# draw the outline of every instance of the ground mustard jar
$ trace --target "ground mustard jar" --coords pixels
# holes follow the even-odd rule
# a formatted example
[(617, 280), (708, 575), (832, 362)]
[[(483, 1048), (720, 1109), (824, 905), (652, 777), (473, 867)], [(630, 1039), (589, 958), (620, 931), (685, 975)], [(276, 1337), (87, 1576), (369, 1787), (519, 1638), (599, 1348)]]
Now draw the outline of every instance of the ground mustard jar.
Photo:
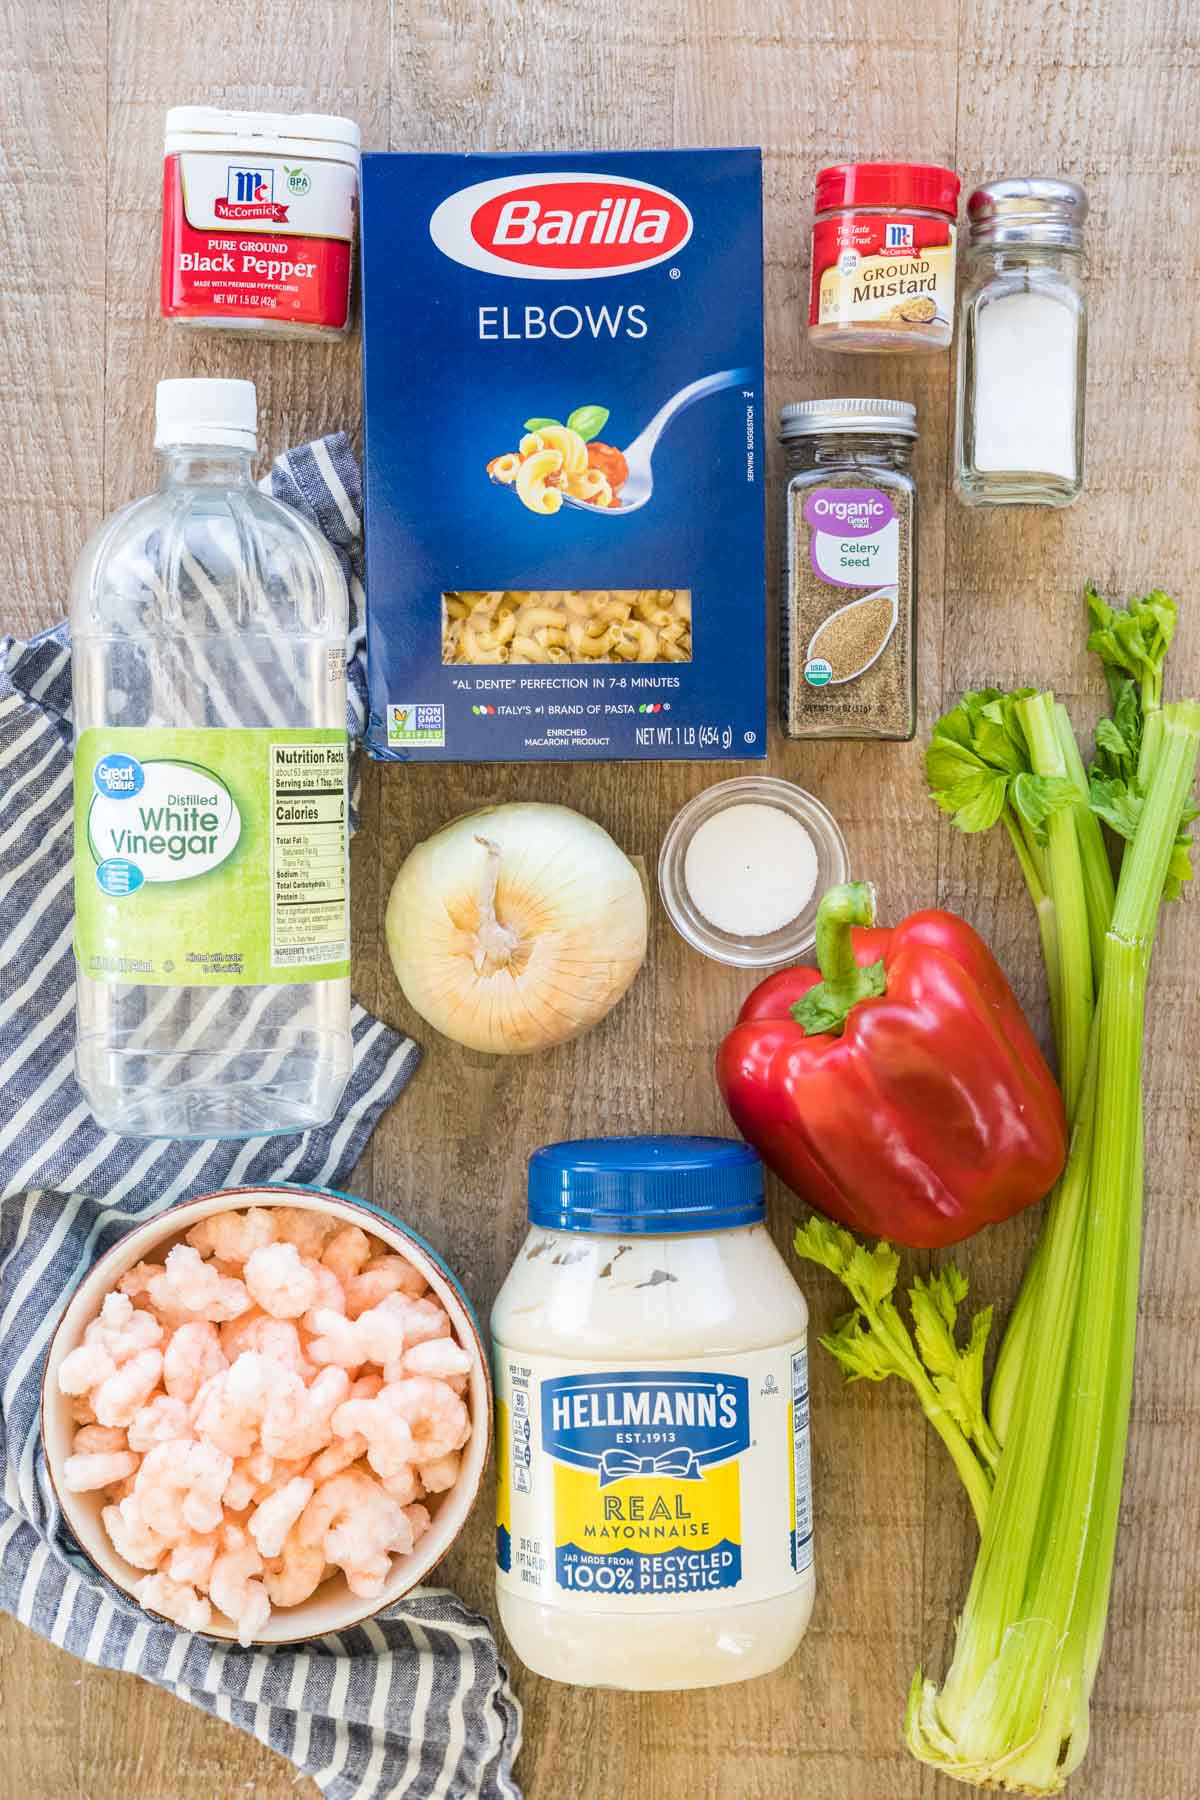
[(561, 1143), (536, 1151), (529, 1168), (529, 1232), (492, 1312), (497, 1402), (497, 1588), (500, 1618), (519, 1655), (533, 1671), (565, 1682), (637, 1690), (690, 1688), (748, 1679), (785, 1663), (807, 1630), (814, 1595), (805, 1302), (764, 1226), (763, 1166), (743, 1143), (704, 1137), (634, 1137)]
[(906, 163), (851, 163), (824, 168), (817, 176), (813, 233), (809, 336), (814, 344), (831, 351), (895, 352), (944, 350), (951, 343), (954, 321), (956, 221), (960, 183), (954, 172), (941, 166)]

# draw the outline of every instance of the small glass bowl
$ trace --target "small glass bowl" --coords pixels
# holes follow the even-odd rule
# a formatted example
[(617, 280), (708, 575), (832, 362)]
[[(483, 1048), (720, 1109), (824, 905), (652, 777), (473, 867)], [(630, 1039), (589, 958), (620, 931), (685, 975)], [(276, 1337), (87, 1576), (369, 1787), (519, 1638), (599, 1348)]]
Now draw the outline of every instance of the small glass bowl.
[[(725, 780), (704, 790), (681, 809), (667, 830), (659, 856), (658, 881), (663, 903), (677, 931), (697, 950), (716, 961), (741, 967), (768, 968), (797, 960), (814, 947), (816, 912), (824, 890), (848, 879), (849, 859), (843, 835), (831, 813), (809, 793), (787, 781), (773, 776), (748, 776)], [(685, 883), (685, 862), (690, 842), (699, 826), (728, 807), (749, 803), (772, 805), (800, 823), (808, 831), (817, 853), (817, 875), (813, 892), (804, 908), (786, 926), (763, 936), (735, 936), (712, 924), (694, 905)]]

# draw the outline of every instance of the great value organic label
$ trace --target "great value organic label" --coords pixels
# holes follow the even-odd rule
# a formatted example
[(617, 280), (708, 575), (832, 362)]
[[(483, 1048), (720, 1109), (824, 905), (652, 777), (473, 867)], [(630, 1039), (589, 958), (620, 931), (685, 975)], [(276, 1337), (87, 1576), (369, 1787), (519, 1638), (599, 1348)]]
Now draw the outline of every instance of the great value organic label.
[(358, 176), (354, 166), (326, 159), (206, 151), (173, 153), (165, 158), (162, 284), (162, 310), (167, 317), (275, 318), (282, 322), (340, 329), (347, 323)]
[(80, 971), (95, 980), (146, 985), (257, 985), (342, 978), (349, 972), (347, 748), (345, 733), (334, 729), (109, 729), (89, 729), (78, 738), (75, 753), (75, 944)]
[(879, 488), (816, 488), (804, 500), (803, 515), (811, 530), (809, 553), (813, 572), (823, 583), (839, 587), (863, 588), (897, 584), (899, 567), (899, 525), (896, 510), (889, 496)]
[(516, 1594), (582, 1610), (651, 1611), (710, 1606), (717, 1595), (739, 1603), (784, 1595), (802, 1585), (812, 1562), (807, 1356), (802, 1339), (783, 1346), (710, 1360), (597, 1369), (496, 1348), (498, 1481), (497, 1496), (497, 1581)]
[(886, 324), (899, 329), (953, 320), (956, 228), (948, 220), (914, 215), (851, 212), (817, 220), (814, 224), (810, 324)]

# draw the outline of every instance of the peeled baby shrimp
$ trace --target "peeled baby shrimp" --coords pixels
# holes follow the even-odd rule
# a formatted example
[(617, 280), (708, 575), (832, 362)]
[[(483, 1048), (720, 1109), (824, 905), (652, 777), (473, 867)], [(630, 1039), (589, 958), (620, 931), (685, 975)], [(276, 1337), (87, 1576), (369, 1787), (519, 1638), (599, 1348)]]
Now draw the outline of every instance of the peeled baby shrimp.
[(388, 1254), (373, 1257), (359, 1274), (353, 1276), (345, 1285), (345, 1311), (349, 1317), (356, 1318), (363, 1311), (377, 1304), (390, 1293), (398, 1292), (415, 1299), (423, 1296), (427, 1290), (427, 1283), (419, 1271), (404, 1256)]
[(59, 1368), (58, 1383), (61, 1393), (70, 1396), (89, 1395), (101, 1384), (115, 1373), (116, 1365), (107, 1349), (99, 1342), (84, 1342), (66, 1355)]
[(211, 1622), (211, 1607), (208, 1599), (189, 1585), (173, 1581), (162, 1572), (146, 1577), (135, 1590), (136, 1596), (142, 1606), (164, 1617), (190, 1632), (206, 1631)]
[(428, 1299), (413, 1300), (397, 1298), (397, 1309), (403, 1308), (404, 1348), (400, 1356), (384, 1355), (374, 1358), (384, 1365), (385, 1383), (399, 1381), (408, 1372), (403, 1364), (416, 1347), (427, 1342), (435, 1342), (451, 1336), (450, 1320), (445, 1310), (438, 1302)]
[(99, 1316), (88, 1325), (84, 1341), (102, 1343), (118, 1366), (142, 1350), (159, 1345), (163, 1336), (163, 1327), (152, 1315), (134, 1308), (132, 1302), (126, 1295), (113, 1292), (105, 1297)]
[(433, 1494), (447, 1491), (454, 1486), (459, 1476), (461, 1464), (460, 1452), (455, 1451), (433, 1461), (420, 1463), (419, 1468), (420, 1477), (427, 1492)]
[(164, 1564), (164, 1572), (173, 1581), (205, 1589), (209, 1582), (213, 1565), (221, 1547), (219, 1533), (215, 1531), (207, 1534), (194, 1534), (171, 1548)]
[(156, 1445), (145, 1457), (135, 1479), (134, 1495), (141, 1517), (158, 1534), (172, 1543), (183, 1541), (191, 1532), (203, 1534), (218, 1528), (223, 1520), (223, 1495), (232, 1470), (232, 1459), (210, 1443), (173, 1441)]
[(74, 1433), (71, 1452), (78, 1455), (121, 1452), (129, 1447), (124, 1429), (91, 1423), (83, 1426)]
[(321, 1258), (326, 1267), (332, 1271), (345, 1288), (350, 1279), (358, 1274), (371, 1259), (373, 1246), (369, 1237), (358, 1226), (345, 1226), (338, 1230), (325, 1246)]
[(264, 1417), (272, 1401), (283, 1392), (304, 1394), (304, 1387), (299, 1377), (260, 1352), (243, 1352), (224, 1373), (210, 1379), (199, 1392), (193, 1408), (194, 1429), (235, 1459), (249, 1455), (255, 1447)]
[(385, 1387), (372, 1399), (349, 1399), (335, 1411), (332, 1420), (333, 1433), (340, 1437), (363, 1437), (366, 1441), (366, 1455), (372, 1469), (382, 1477), (392, 1476), (417, 1459), (417, 1449), (408, 1421), (391, 1401), (392, 1390)]
[(229, 1479), (224, 1490), (223, 1499), (226, 1506), (236, 1512), (241, 1512), (251, 1505), (260, 1491), (271, 1479), (275, 1470), (275, 1460), (267, 1453), (260, 1449), (235, 1462)]
[(422, 1505), (414, 1503), (405, 1506), (405, 1513), (411, 1527), (414, 1546), (429, 1528), (432, 1522), (431, 1516), (426, 1508)]
[(353, 1320), (331, 1309), (318, 1308), (312, 1323), (317, 1335), (309, 1342), (308, 1353), (314, 1362), (356, 1369), (368, 1362), (382, 1365), (401, 1356), (405, 1345), (406, 1309), (414, 1303), (398, 1293), (392, 1293)]
[(403, 1376), (425, 1376), (445, 1382), (458, 1393), (463, 1392), (472, 1365), (471, 1356), (452, 1338), (443, 1337), (424, 1340), (406, 1350), (401, 1360), (401, 1368)]
[(150, 1313), (137, 1311), (127, 1296), (111, 1292), (105, 1299), (100, 1315), (87, 1326), (82, 1343), (65, 1357), (59, 1371), (59, 1387), (64, 1394), (77, 1396), (89, 1392), (111, 1378), (114, 1372), (146, 1351), (157, 1347), (163, 1336), (162, 1326)]
[(340, 1439), (336, 1438), (307, 1465), (306, 1474), (318, 1486), (365, 1457), (367, 1450), (367, 1439), (358, 1433)]
[(166, 1539), (150, 1527), (143, 1516), (135, 1494), (102, 1509), (101, 1519), (108, 1536), (119, 1556), (136, 1568), (147, 1570), (155, 1569), (169, 1547)]
[(408, 1423), (414, 1444), (412, 1460), (420, 1466), (436, 1463), (464, 1444), (470, 1432), (469, 1414), (463, 1401), (443, 1382), (424, 1377), (409, 1377), (385, 1387), (374, 1404), (379, 1405), (385, 1401)]
[(126, 1450), (109, 1452), (75, 1453), (66, 1458), (63, 1467), (64, 1486), (71, 1492), (91, 1492), (108, 1488), (135, 1473), (139, 1465), (139, 1457)]
[(163, 1274), (150, 1280), (147, 1291), (151, 1300), (157, 1307), (172, 1308), (218, 1323), (240, 1316), (252, 1303), (244, 1283), (236, 1278), (224, 1277), (203, 1260), (193, 1247), (183, 1244), (174, 1247), (166, 1257)]
[(310, 1343), (309, 1354), (315, 1362), (332, 1362), (347, 1367), (360, 1367), (365, 1363), (398, 1368), (406, 1347), (426, 1339), (449, 1335), (451, 1325), (443, 1308), (425, 1299), (414, 1300), (395, 1291), (352, 1321), (331, 1312), (321, 1311), (316, 1317), (321, 1335)]
[(275, 1318), (263, 1311), (256, 1310), (220, 1327), (220, 1342), (224, 1356), (231, 1362), (245, 1351), (259, 1352), (308, 1380), (314, 1372), (314, 1366), (305, 1355), (298, 1328), (293, 1321)]
[(172, 1333), (165, 1350), (163, 1360), (163, 1380), (168, 1396), (187, 1402), (192, 1401), (203, 1383), (210, 1377), (223, 1371), (229, 1365), (222, 1349), (216, 1325), (206, 1320), (195, 1320), (180, 1326)]
[(318, 1281), (311, 1271), (305, 1268), (294, 1244), (275, 1242), (254, 1251), (245, 1264), (244, 1277), (246, 1287), (253, 1299), (265, 1312), (278, 1319), (299, 1319), (315, 1305), (318, 1295)]
[(313, 1496), (315, 1485), (311, 1478), (297, 1476), (275, 1491), (256, 1508), (248, 1521), (248, 1529), (262, 1558), (274, 1558), (281, 1555), (287, 1536)]
[(163, 1265), (149, 1263), (142, 1261), (122, 1275), (117, 1282), (117, 1290), (132, 1301), (148, 1296), (150, 1281), (164, 1273)]
[(272, 1208), (278, 1240), (293, 1243), (303, 1257), (320, 1257), (327, 1241), (340, 1228), (338, 1220), (308, 1207), (285, 1207)]
[(155, 1347), (139, 1352), (114, 1370), (92, 1393), (92, 1403), (99, 1423), (108, 1426), (128, 1427), (136, 1414), (147, 1402), (158, 1387), (163, 1367), (162, 1353)]
[(191, 1435), (189, 1407), (182, 1399), (157, 1393), (134, 1414), (128, 1428), (128, 1448), (141, 1453), (149, 1451), (156, 1443), (178, 1439), (185, 1439)]
[(386, 1491), (403, 1506), (407, 1508), (412, 1503), (422, 1498), (426, 1491), (416, 1467), (410, 1464), (400, 1469), (393, 1475), (383, 1479), (383, 1485)]
[(323, 1368), (307, 1388), (294, 1377), (295, 1386), (281, 1387), (273, 1397), (263, 1418), (261, 1430), (262, 1446), (272, 1455), (282, 1457), (310, 1457), (322, 1450), (334, 1436), (330, 1417), (348, 1396), (350, 1384), (348, 1373), (340, 1367)]
[(263, 1583), (256, 1578), (263, 1570), (262, 1560), (257, 1550), (248, 1545), (225, 1551), (213, 1562), (209, 1586), (209, 1591), (213, 1604), (228, 1617), (235, 1626), (239, 1643), (245, 1646), (252, 1643), (270, 1616), (271, 1603)]
[(335, 1274), (318, 1260), (305, 1256), (301, 1258), (302, 1267), (311, 1275), (318, 1285), (312, 1306), (306, 1312), (302, 1321), (303, 1327), (310, 1332), (314, 1329), (317, 1312), (326, 1309), (341, 1313), (345, 1310), (345, 1299), (342, 1285)]
[[(307, 1347), (310, 1358), (319, 1365), (336, 1365), (349, 1370), (357, 1370), (365, 1359), (365, 1349), (357, 1329), (357, 1321), (351, 1321), (343, 1314), (332, 1309), (318, 1308), (310, 1317), (312, 1335)], [(399, 1342), (403, 1342), (402, 1325), (398, 1331)]]
[(404, 1312), (406, 1348), (410, 1349), (417, 1344), (450, 1336), (451, 1332), (450, 1320), (444, 1308), (435, 1299), (406, 1299)]
[(267, 1559), (263, 1579), (270, 1601), (275, 1607), (289, 1607), (298, 1605), (309, 1598), (325, 1577), (327, 1566), (323, 1548), (318, 1544), (306, 1545), (299, 1540), (297, 1528), (293, 1527), (286, 1538), (279, 1556)]
[(186, 1234), (186, 1241), (203, 1257), (217, 1259), (225, 1264), (241, 1266), (255, 1250), (275, 1241), (278, 1230), (278, 1209), (252, 1207), (243, 1212), (232, 1211), (215, 1213), (202, 1220)]
[(299, 1544), (322, 1547), (327, 1561), (341, 1565), (351, 1591), (364, 1598), (378, 1598), (390, 1568), (390, 1551), (406, 1554), (412, 1545), (412, 1532), (402, 1507), (367, 1473), (352, 1469), (332, 1478), (317, 1489), (295, 1528)]
[(79, 1395), (70, 1397), (68, 1409), (71, 1420), (78, 1426), (84, 1426), (96, 1423), (94, 1410), (91, 1404), (89, 1390)]

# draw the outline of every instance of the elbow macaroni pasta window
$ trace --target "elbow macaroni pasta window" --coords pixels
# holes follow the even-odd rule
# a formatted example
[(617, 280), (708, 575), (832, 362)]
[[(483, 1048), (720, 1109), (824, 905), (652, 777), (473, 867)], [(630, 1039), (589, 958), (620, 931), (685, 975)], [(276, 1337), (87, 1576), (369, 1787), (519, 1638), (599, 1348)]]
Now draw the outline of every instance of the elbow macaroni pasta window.
[(692, 611), (690, 590), (662, 589), (657, 590), (455, 591), (443, 593), (442, 664), (506, 665), (691, 662), (692, 658)]

